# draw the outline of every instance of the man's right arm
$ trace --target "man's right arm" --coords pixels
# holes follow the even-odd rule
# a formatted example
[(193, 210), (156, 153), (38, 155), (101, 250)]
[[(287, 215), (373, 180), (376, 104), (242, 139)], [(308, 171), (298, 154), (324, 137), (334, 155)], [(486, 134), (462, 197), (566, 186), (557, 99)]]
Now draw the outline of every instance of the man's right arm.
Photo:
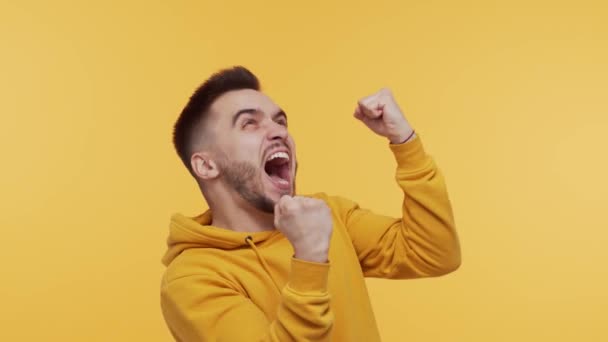
[(199, 275), (181, 277), (164, 284), (161, 293), (161, 303), (164, 317), (176, 341), (290, 341), (330, 341), (334, 317), (330, 307), (330, 297), (327, 290), (327, 280), (330, 264), (310, 262), (292, 258), (291, 270), (288, 280), (281, 293), (281, 302), (277, 310), (276, 319), (270, 322), (266, 316), (249, 298), (237, 291), (226, 281), (218, 277)]

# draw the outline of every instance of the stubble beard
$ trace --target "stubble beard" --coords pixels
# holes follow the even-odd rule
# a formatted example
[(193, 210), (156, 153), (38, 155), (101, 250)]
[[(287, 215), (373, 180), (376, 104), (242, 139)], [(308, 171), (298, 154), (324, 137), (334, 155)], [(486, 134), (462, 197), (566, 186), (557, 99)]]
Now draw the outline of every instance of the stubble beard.
[(221, 167), (226, 184), (231, 187), (246, 201), (254, 207), (259, 210), (266, 213), (274, 214), (274, 202), (263, 193), (262, 177), (260, 169), (248, 162), (242, 161), (235, 161), (223, 160)]

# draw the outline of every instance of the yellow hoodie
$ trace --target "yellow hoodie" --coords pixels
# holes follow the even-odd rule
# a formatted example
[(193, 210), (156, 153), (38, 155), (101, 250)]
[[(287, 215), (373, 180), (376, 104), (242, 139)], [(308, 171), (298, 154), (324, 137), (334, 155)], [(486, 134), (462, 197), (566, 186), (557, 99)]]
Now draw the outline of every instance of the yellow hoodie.
[(432, 158), (425, 153), (419, 136), (403, 144), (389, 145), (397, 161), (396, 179), (404, 194), (401, 219), (376, 214), (347, 199), (319, 193), (311, 196), (326, 201), (333, 214), (333, 230), (328, 263), (312, 263), (293, 258), (293, 250), (288, 240), (277, 230), (253, 233), (239, 232), (210, 226), (212, 214), (208, 211), (192, 219), (176, 213), (172, 218), (167, 251), (163, 259), (166, 268), (161, 287), (161, 304), (164, 317), (173, 336), (179, 341), (355, 341), (374, 342), (380, 339), (365, 283), (364, 277), (399, 279), (439, 276), (455, 270), (460, 264), (460, 250), (451, 207), (443, 177)]

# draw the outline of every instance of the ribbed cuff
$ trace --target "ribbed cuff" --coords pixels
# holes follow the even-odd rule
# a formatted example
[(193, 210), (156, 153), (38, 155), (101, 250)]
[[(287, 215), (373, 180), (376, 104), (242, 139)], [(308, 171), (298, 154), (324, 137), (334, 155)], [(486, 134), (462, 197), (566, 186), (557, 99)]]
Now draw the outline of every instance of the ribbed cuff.
[(426, 166), (428, 161), (428, 157), (425, 151), (419, 134), (416, 132), (416, 136), (404, 143), (400, 144), (389, 144), (389, 146), (392, 151), (400, 169), (415, 170)]
[(308, 292), (312, 291), (325, 292), (327, 289), (327, 283), (330, 266), (330, 263), (319, 263), (304, 261), (296, 258), (292, 258), (291, 265), (291, 269), (287, 285), (292, 289), (299, 292)]

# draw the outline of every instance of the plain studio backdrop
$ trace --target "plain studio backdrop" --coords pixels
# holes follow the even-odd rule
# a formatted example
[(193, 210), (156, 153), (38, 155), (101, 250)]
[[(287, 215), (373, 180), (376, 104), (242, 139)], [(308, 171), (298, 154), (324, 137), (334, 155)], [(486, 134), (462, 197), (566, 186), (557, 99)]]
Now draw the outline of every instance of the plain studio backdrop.
[(267, 93), (286, 110), (298, 148), (299, 165), (298, 188), (301, 193), (324, 192), (348, 197), (382, 214), (400, 215), (401, 194), (394, 180), (395, 163), (384, 139), (376, 136), (352, 117), (356, 100), (383, 87), (390, 87), (446, 177), (462, 245), (463, 263), (457, 272), (438, 278), (405, 281), (367, 280), (383, 341), (608, 341), (608, 220), (608, 11), (604, 1), (332, 1), (304, 2), (270, 1), (3, 1), (0, 6), (1, 226), (0, 341), (171, 341), (160, 311), (159, 288), (169, 217), (174, 211), (193, 216), (207, 208), (196, 186), (172, 149), (171, 132), (173, 123), (193, 90), (213, 71), (240, 63), (258, 74)]

